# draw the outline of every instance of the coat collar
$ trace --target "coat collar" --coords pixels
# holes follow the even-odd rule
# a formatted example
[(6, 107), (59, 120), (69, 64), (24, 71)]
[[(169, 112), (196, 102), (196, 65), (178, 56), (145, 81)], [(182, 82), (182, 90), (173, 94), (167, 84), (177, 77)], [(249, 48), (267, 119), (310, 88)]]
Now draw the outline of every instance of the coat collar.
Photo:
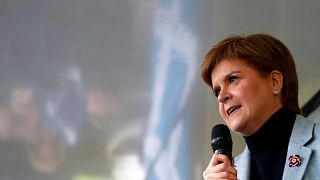
[[(305, 144), (309, 142), (312, 138), (312, 135), (314, 126), (314, 122), (307, 120), (302, 116), (301, 115), (297, 115), (296, 121), (294, 125), (292, 133), (290, 139), (287, 153), (286, 162), (282, 179), (302, 179), (306, 170), (306, 168), (309, 162), (312, 151), (310, 148), (306, 147), (305, 148)], [(300, 162), (301, 160), (300, 166), (292, 167), (289, 166), (290, 160), (289, 161), (290, 156), (294, 156), (299, 154), (300, 158)]]
[[(285, 166), (282, 179), (302, 179), (309, 161), (312, 153), (311, 149), (303, 146), (312, 139), (312, 135), (314, 126), (314, 122), (308, 120), (301, 115), (297, 115), (296, 119), (291, 135), (288, 148)], [(235, 159), (236, 168), (238, 172), (237, 176), (239, 180), (250, 180), (250, 150), (246, 147), (243, 153)], [(295, 155), (299, 155), (301, 160), (301, 165), (296, 167), (289, 167), (289, 161), (290, 163), (289, 157)]]

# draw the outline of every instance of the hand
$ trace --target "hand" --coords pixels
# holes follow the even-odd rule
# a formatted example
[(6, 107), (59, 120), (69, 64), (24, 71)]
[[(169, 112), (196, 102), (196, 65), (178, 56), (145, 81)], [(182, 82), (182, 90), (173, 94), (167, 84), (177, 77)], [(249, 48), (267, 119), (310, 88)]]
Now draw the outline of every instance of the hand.
[(220, 179), (237, 180), (237, 172), (235, 168), (231, 165), (230, 161), (226, 155), (214, 153), (212, 157), (208, 166), (204, 172), (203, 171), (203, 176), (205, 180), (215, 180)]

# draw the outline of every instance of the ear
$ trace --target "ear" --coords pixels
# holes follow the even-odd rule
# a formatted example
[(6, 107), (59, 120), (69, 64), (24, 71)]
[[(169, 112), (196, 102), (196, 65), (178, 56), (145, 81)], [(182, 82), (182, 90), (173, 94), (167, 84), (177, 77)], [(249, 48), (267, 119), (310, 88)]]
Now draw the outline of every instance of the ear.
[(283, 76), (281, 72), (277, 70), (273, 70), (270, 74), (272, 79), (272, 83), (273, 89), (274, 91), (278, 91), (281, 92), (283, 85)]

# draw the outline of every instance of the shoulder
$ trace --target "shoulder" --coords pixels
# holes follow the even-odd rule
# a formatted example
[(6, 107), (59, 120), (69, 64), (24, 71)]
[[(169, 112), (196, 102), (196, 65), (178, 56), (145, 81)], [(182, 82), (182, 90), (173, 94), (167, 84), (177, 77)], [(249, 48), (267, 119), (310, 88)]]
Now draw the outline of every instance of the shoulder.
[(320, 144), (320, 124), (316, 122), (312, 121), (307, 118), (300, 115), (297, 115), (296, 119), (292, 133), (292, 140), (296, 142), (299, 142), (303, 144), (307, 143), (308, 144), (312, 144), (317, 143), (315, 144)]
[(294, 124), (294, 129), (299, 129), (303, 128), (305, 130), (311, 130), (316, 133), (319, 134), (320, 124), (319, 122), (316, 122), (309, 119), (308, 118), (301, 115), (297, 114), (296, 119), (295, 126)]

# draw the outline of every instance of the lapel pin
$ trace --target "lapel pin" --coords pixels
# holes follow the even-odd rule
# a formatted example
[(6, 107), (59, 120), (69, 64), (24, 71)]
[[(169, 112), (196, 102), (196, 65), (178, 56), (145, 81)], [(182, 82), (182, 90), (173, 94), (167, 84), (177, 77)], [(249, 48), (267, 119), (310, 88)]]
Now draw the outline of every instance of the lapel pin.
[(290, 156), (289, 159), (289, 167), (296, 167), (300, 166), (300, 162), (301, 164), (300, 160), (300, 156), (298, 155), (292, 155), (294, 156)]

